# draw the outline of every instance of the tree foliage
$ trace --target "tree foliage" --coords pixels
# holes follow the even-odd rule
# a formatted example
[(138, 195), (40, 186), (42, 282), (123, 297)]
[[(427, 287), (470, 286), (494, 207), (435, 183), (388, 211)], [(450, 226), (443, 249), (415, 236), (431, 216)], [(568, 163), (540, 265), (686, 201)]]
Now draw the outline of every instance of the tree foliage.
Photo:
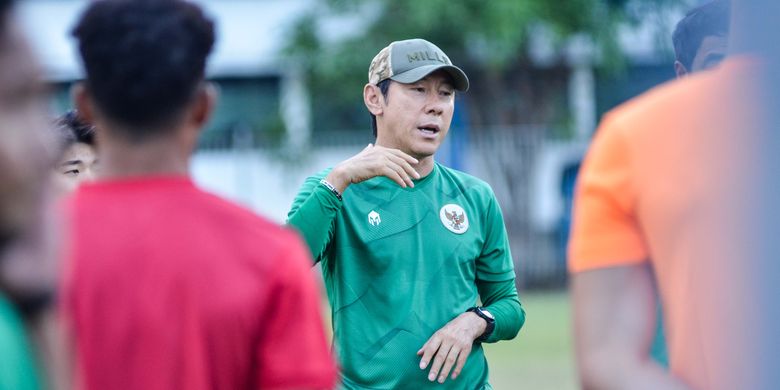
[[(514, 124), (518, 122), (548, 122), (565, 114), (549, 107), (564, 104), (566, 100), (545, 89), (561, 87), (547, 84), (567, 75), (563, 50), (556, 50), (554, 62), (544, 70), (535, 69), (529, 56), (530, 37), (542, 29), (547, 32), (556, 48), (561, 49), (568, 38), (577, 35), (589, 40), (601, 55), (602, 63), (620, 64), (622, 58), (617, 41), (617, 28), (625, 24), (633, 24), (685, 2), (681, 0), (388, 0), (321, 0), (293, 26), (286, 52), (305, 65), (313, 93), (315, 118), (318, 112), (328, 111), (334, 126), (346, 126), (366, 120), (360, 91), (367, 78), (367, 68), (373, 56), (391, 41), (420, 37), (435, 43), (447, 53), (454, 63), (464, 69), (472, 81), (472, 91), (468, 92), (472, 122), (479, 125)], [(337, 26), (349, 30), (340, 38), (332, 39), (327, 32), (326, 20), (336, 20)], [(550, 99), (542, 103), (532, 103), (537, 98)], [(334, 118), (333, 113), (342, 113)]]

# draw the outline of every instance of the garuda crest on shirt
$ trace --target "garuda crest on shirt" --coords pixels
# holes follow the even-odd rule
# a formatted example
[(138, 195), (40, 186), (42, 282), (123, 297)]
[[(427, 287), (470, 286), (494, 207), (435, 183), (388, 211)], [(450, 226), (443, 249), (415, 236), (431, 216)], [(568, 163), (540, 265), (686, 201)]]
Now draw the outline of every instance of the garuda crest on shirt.
[(461, 206), (454, 204), (447, 204), (440, 209), (440, 218), (443, 225), (449, 230), (454, 233), (459, 234), (465, 233), (469, 226), (468, 218), (464, 210)]
[(463, 230), (463, 224), (465, 221), (465, 214), (459, 214), (455, 211), (449, 212), (445, 209), (445, 215), (453, 229), (458, 230)]

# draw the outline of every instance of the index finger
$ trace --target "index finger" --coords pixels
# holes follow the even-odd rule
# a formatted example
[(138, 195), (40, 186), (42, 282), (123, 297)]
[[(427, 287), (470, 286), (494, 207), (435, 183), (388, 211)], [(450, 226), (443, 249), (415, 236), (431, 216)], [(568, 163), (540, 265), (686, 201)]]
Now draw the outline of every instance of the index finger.
[(402, 158), (411, 164), (418, 164), (419, 162), (418, 160), (406, 153), (398, 149), (388, 149), (388, 151), (397, 156)]
[(415, 179), (420, 179), (420, 174), (405, 160), (395, 155), (391, 154), (386, 157), (401, 168), (404, 172), (404, 173)]
[(440, 347), (442, 340), (435, 336), (428, 340), (418, 352), (417, 354), (423, 353), (422, 354), (419, 367), (424, 370), (430, 362), (432, 357)]
[(402, 187), (406, 187), (410, 185), (413, 186), (413, 183), (411, 179), (407, 177), (408, 181), (408, 185), (404, 177), (400, 174), (404, 171), (399, 167), (400, 172), (396, 170), (389, 166), (385, 166), (381, 168), (381, 175), (385, 176), (389, 178), (397, 183)]

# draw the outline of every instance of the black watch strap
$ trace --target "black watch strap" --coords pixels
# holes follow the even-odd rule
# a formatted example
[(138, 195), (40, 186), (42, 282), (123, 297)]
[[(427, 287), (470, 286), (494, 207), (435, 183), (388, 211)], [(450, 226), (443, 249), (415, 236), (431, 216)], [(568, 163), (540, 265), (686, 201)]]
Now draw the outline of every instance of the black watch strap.
[(467, 312), (473, 312), (486, 321), (486, 328), (483, 334), (474, 341), (482, 342), (488, 339), (493, 332), (495, 328), (495, 320), (493, 316), (482, 307), (472, 307), (468, 309), (467, 308)]

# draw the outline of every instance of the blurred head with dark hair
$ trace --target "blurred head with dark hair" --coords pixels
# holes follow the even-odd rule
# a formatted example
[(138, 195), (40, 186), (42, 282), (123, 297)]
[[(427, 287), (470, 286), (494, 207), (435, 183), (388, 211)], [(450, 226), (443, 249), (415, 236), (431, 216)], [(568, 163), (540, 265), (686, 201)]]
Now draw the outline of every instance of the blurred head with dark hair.
[(728, 42), (730, 5), (728, 0), (716, 0), (704, 4), (689, 11), (686, 15), (677, 25), (673, 34), (673, 42), (676, 60), (674, 66), (678, 78), (690, 73), (705, 70), (713, 67), (720, 63), (727, 54)]
[(11, 16), (11, 1), (0, 0), (0, 138), (0, 164), (3, 168), (0, 172), (0, 255), (20, 235), (29, 229), (43, 205), (44, 187), (53, 155), (53, 143), (47, 126), (44, 98), (44, 89), (40, 79), (40, 75), (30, 49)]
[(101, 129), (101, 154), (104, 142), (108, 153), (119, 150), (113, 147), (115, 141), (129, 145), (139, 145), (177, 138), (183, 142), (190, 142), (191, 134), (183, 139), (182, 129), (199, 130), (205, 123), (214, 101), (213, 91), (204, 82), (206, 60), (214, 43), (214, 24), (197, 5), (178, 0), (105, 0), (93, 2), (81, 17), (73, 31), (86, 72), (86, 81), (74, 89), (77, 106), (83, 118)]
[(58, 135), (61, 139), (63, 147), (67, 147), (74, 143), (83, 143), (91, 146), (95, 146), (95, 130), (94, 126), (84, 121), (79, 115), (78, 111), (74, 110), (70, 110), (56, 119), (56, 127), (58, 131)]
[(37, 64), (11, 13), (11, 1), (0, 0), (0, 140), (0, 233), (0, 294), (14, 303), (15, 308), (26, 315), (30, 315), (43, 306), (56, 279), (55, 231), (49, 206), (48, 178), (51, 167), (54, 163), (56, 148), (46, 110), (46, 95)]
[(71, 192), (83, 181), (91, 181), (94, 177), (94, 171), (97, 158), (95, 147), (95, 127), (83, 121), (75, 110), (71, 110), (57, 119), (56, 128), (62, 147), (59, 161), (53, 172), (53, 183), (57, 192), (61, 194)]

